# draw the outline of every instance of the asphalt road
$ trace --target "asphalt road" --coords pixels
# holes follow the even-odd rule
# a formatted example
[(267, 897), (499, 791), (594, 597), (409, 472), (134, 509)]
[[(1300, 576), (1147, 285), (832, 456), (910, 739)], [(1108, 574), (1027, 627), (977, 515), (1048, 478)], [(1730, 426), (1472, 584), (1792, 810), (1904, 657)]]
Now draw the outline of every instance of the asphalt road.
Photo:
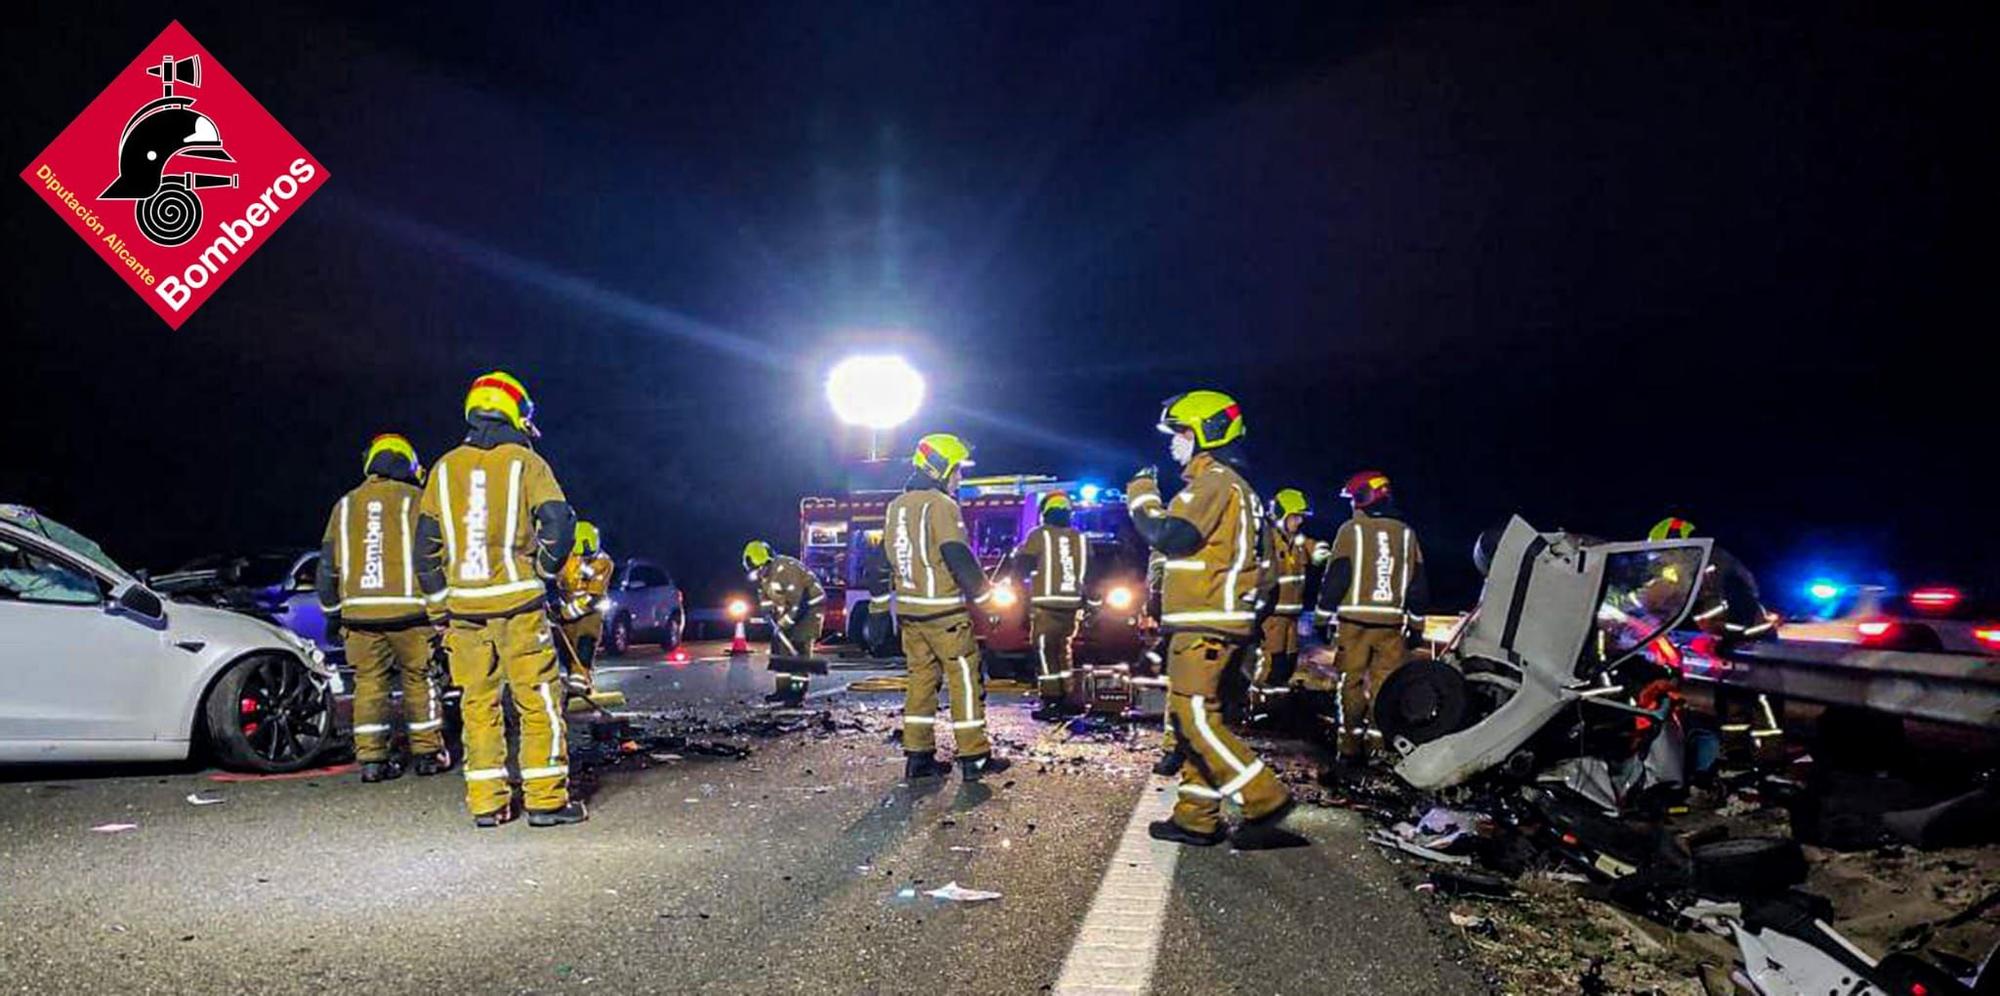
[[(0, 991), (160, 993), (220, 992), (1035, 993), (1055, 986), (1073, 949), (1095, 942), (1078, 934), (1134, 811), (1150, 792), (1146, 752), (1119, 743), (1068, 741), (1029, 720), (1025, 698), (995, 694), (990, 711), (996, 739), (1023, 762), (988, 785), (968, 786), (955, 776), (921, 790), (901, 784), (901, 751), (888, 741), (901, 696), (837, 691), (871, 672), (842, 670), (818, 682), (814, 704), (832, 707), (840, 724), (749, 740), (737, 735), (771, 682), (759, 659), (670, 665), (648, 646), (605, 664), (600, 685), (623, 688), (643, 730), (681, 729), (754, 748), (744, 760), (644, 749), (598, 772), (589, 823), (574, 828), (474, 830), (456, 775), (363, 786), (351, 772), (225, 784), (193, 766), (0, 772)], [(1291, 824), (1317, 846), (1255, 855), (1211, 849), (1179, 853), (1157, 928), (1133, 936), (1158, 950), (1151, 989), (1163, 993), (1484, 992), (1346, 811), (1302, 808)], [(949, 882), (1004, 894), (998, 901), (955, 904), (923, 894)], [(111, 822), (137, 825), (116, 834), (91, 830)], [(226, 801), (197, 807), (190, 793)]]

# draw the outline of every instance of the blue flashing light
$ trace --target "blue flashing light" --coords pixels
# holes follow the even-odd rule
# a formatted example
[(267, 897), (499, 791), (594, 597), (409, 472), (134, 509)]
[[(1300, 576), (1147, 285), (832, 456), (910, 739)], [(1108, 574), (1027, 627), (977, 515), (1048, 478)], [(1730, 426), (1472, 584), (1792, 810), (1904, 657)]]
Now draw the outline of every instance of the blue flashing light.
[(1832, 601), (1842, 593), (1843, 589), (1841, 585), (1829, 580), (1817, 580), (1810, 583), (1806, 588), (1806, 593), (1812, 598), (1818, 601), (1825, 602)]
[(1078, 490), (1079, 500), (1084, 504), (1095, 504), (1103, 489), (1097, 484), (1086, 483), (1080, 486)]

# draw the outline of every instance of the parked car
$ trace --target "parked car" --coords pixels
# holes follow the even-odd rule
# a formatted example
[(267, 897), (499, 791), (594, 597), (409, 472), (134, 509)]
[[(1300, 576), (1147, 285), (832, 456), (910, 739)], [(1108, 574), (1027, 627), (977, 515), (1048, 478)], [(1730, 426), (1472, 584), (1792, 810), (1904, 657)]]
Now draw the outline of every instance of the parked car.
[(98, 544), (25, 506), (0, 505), (0, 662), (10, 679), (0, 691), (0, 763), (176, 760), (205, 748), (224, 766), (256, 772), (287, 772), (311, 766), (338, 743), (333, 702), (340, 682), (312, 641), (262, 620), (211, 606), (167, 602), (159, 593), (107, 556)]
[(151, 587), (174, 601), (210, 605), (256, 615), (313, 641), (328, 657), (339, 660), (344, 650), (339, 643), (327, 640), (326, 616), (318, 601), (315, 580), (320, 555), (318, 550), (282, 550), (239, 555), (210, 555), (194, 559), (172, 571), (154, 575), (147, 580)]
[(625, 653), (634, 642), (657, 642), (666, 651), (680, 646), (686, 619), (684, 596), (672, 577), (661, 565), (649, 559), (633, 557), (618, 561), (606, 601), (603, 645), (607, 654)]

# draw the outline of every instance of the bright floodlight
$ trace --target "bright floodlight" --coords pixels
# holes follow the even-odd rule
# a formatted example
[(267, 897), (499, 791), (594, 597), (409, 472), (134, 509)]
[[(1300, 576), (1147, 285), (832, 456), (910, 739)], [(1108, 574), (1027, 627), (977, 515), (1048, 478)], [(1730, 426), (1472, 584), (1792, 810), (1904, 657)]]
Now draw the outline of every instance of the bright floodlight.
[(827, 377), (826, 394), (836, 414), (843, 422), (876, 430), (892, 429), (914, 417), (924, 398), (925, 384), (921, 375), (902, 357), (893, 355), (852, 356), (836, 364)]

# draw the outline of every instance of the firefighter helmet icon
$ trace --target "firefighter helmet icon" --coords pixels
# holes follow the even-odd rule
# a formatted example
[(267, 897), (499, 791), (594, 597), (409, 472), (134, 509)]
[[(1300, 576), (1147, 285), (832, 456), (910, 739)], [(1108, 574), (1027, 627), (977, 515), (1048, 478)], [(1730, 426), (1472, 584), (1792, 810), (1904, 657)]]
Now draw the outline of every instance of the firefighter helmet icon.
[(176, 156), (234, 163), (233, 157), (223, 149), (221, 137), (213, 119), (192, 109), (195, 98), (175, 94), (176, 83), (198, 88), (201, 84), (200, 56), (179, 60), (169, 55), (145, 72), (162, 79), (163, 96), (140, 107), (127, 122), (118, 142), (119, 176), (99, 197), (108, 200), (133, 200), (137, 227), (151, 242), (164, 247), (180, 246), (191, 240), (201, 228), (202, 206), (196, 191), (207, 187), (237, 187), (239, 176), (188, 171), (166, 172)]

